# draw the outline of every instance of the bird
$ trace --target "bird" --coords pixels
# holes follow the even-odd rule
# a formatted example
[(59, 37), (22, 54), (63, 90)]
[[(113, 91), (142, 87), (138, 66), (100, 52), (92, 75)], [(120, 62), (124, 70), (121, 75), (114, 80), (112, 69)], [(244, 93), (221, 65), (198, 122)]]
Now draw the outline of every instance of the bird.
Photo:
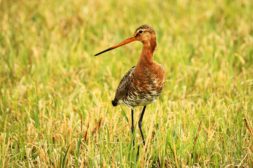
[(115, 45), (100, 52), (94, 55), (96, 56), (117, 48), (132, 42), (137, 41), (142, 42), (142, 50), (136, 66), (133, 66), (123, 77), (120, 82), (116, 91), (114, 99), (112, 101), (112, 105), (116, 106), (120, 104), (124, 104), (131, 108), (131, 133), (134, 134), (134, 111), (135, 107), (139, 106), (143, 106), (138, 122), (138, 125), (140, 132), (143, 144), (145, 145), (145, 140), (142, 129), (142, 122), (143, 118), (146, 108), (146, 106), (155, 101), (160, 95), (164, 87), (165, 81), (165, 71), (164, 67), (153, 59), (153, 55), (157, 45), (156, 38), (156, 33), (152, 27), (148, 25), (144, 24), (137, 28), (132, 36)]

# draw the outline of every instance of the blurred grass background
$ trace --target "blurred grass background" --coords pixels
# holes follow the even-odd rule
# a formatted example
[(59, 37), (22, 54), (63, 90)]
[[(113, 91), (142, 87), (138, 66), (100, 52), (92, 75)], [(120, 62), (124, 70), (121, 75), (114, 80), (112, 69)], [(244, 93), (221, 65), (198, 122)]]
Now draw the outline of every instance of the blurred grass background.
[[(219, 166), (233, 166), (253, 167), (253, 136), (252, 132), (253, 118), (253, 6), (252, 0), (240, 0), (192, 1), (188, 0), (166, 1), (153, 1), (135, 0), (121, 1), (111, 0), (105, 1), (63, 0), (30, 0), (0, 0), (0, 161), (1, 167), (63, 167), (68, 166), (81, 167), (128, 167), (132, 166), (143, 167)], [(138, 129), (136, 135), (137, 144), (140, 144), (140, 155), (136, 161), (136, 149), (131, 149), (130, 120), (130, 109), (124, 106), (115, 108), (111, 107), (111, 101), (121, 77), (136, 63), (141, 50), (141, 44), (137, 42), (98, 57), (92, 56), (97, 52), (110, 46), (133, 34), (135, 29), (142, 24), (149, 24), (156, 30), (158, 45), (153, 59), (165, 66), (167, 74), (166, 86), (160, 99), (155, 103), (148, 106), (143, 123), (143, 128), (147, 141), (146, 149), (142, 146)], [(135, 113), (136, 121), (141, 109), (137, 108)]]

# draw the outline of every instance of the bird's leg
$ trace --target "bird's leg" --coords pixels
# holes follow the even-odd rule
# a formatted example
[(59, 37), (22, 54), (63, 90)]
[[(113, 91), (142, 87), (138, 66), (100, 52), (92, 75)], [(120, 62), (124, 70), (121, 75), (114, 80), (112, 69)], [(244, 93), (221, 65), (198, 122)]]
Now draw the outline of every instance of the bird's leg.
[(145, 145), (145, 141), (144, 136), (142, 130), (142, 122), (146, 107), (147, 106), (144, 106), (139, 119), (138, 124), (140, 131), (143, 142), (144, 146)]
[(135, 145), (135, 141), (134, 130), (134, 111), (135, 110), (131, 109), (131, 123), (132, 121), (131, 126), (131, 130), (133, 141), (133, 145)]

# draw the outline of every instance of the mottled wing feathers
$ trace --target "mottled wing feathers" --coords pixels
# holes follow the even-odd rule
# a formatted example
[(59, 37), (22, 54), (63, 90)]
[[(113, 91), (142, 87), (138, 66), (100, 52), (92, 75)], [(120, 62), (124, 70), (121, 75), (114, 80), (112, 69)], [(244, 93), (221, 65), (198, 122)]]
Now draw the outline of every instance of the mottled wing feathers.
[(135, 66), (133, 66), (124, 76), (120, 82), (116, 92), (114, 100), (112, 102), (115, 107), (117, 105), (119, 100), (127, 94), (128, 90), (129, 87), (132, 79), (132, 75), (135, 68)]

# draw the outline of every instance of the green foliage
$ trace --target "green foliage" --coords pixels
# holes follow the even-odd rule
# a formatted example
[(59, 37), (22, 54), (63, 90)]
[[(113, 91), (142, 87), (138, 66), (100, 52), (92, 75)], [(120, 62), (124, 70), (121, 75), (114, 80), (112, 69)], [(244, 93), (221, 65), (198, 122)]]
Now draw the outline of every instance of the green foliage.
[[(120, 1), (46, 0), (17, 1), (9, 0), (1, 0), (0, 5), (0, 162), (1, 167), (87, 167), (183, 167), (187, 166), (216, 167), (234, 166), (253, 167), (253, 136), (252, 131), (253, 121), (253, 3), (249, 0), (241, 0), (192, 1), (188, 0), (168, 1)], [(153, 59), (164, 65), (167, 75), (166, 85), (162, 95), (154, 104), (148, 106), (143, 122), (143, 129), (148, 143), (144, 148), (137, 126), (135, 134), (136, 147), (131, 146), (130, 121), (130, 109), (126, 107), (112, 108), (111, 101), (120, 79), (137, 61), (142, 45), (137, 42), (107, 53), (98, 57), (92, 56), (97, 52), (110, 46), (133, 34), (134, 30), (142, 24), (149, 24), (156, 30), (158, 45)], [(137, 121), (141, 108), (136, 108), (135, 113), (135, 121)]]

